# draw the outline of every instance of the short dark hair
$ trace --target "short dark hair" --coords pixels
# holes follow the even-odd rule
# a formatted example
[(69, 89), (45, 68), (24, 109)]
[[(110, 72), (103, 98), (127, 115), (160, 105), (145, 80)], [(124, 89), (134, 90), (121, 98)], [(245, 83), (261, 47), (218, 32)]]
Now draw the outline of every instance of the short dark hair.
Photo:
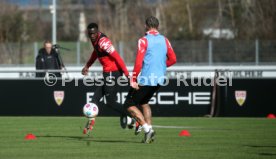
[(52, 43), (51, 44), (53, 43), (49, 40), (45, 40), (44, 43), (44, 44), (48, 43)]
[(87, 26), (87, 30), (91, 33), (99, 32), (98, 31), (98, 25), (95, 23), (91, 23)]
[(46, 44), (50, 44), (53, 45), (51, 41), (49, 40), (45, 40), (43, 44), (44, 48)]
[(159, 25), (159, 22), (157, 18), (153, 16), (151, 16), (147, 18), (145, 22), (146, 26), (150, 28), (156, 28), (157, 29)]

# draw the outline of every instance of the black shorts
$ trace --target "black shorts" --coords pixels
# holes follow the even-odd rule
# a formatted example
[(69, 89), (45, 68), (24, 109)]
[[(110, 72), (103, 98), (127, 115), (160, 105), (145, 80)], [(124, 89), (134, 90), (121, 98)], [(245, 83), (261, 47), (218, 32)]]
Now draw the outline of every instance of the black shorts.
[(160, 85), (156, 85), (158, 86), (139, 86), (139, 88), (140, 89), (136, 90), (132, 88), (131, 87), (130, 91), (129, 91), (124, 104), (124, 107), (127, 108), (131, 106), (134, 106), (146, 104), (148, 103), (154, 94), (160, 87)]
[(123, 105), (119, 103), (117, 103), (117, 95), (119, 84), (118, 86), (117, 80), (122, 77), (122, 72), (120, 71), (114, 71), (112, 72), (104, 72), (103, 75), (103, 85), (101, 86), (97, 86), (96, 91), (95, 89), (94, 95), (92, 99), (92, 102), (98, 105), (99, 107), (101, 98), (105, 96), (107, 106), (108, 106), (112, 109), (120, 113), (120, 114), (125, 112)]

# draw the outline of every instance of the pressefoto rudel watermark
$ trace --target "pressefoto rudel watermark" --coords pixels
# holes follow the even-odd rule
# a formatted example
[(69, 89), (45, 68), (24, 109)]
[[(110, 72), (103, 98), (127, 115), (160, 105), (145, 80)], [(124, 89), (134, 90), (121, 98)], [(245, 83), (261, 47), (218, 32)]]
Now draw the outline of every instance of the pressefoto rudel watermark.
[[(81, 80), (77, 78), (73, 78), (65, 77), (60, 78), (61, 82), (61, 86), (65, 86), (70, 83), (74, 82), (74, 86), (79, 86), (79, 85), (81, 81), (83, 85), (88, 86), (101, 86), (105, 85), (109, 86), (113, 86), (116, 84), (120, 86), (128, 86), (129, 84), (129, 80), (131, 80), (124, 76), (120, 76), (119, 78), (115, 79), (115, 77), (111, 76), (106, 77), (106, 78), (102, 77), (98, 77), (84, 76), (85, 77)], [(218, 86), (232, 86), (232, 77), (222, 76), (216, 77), (218, 78), (202, 77), (190, 77), (188, 78), (184, 76), (177, 76), (177, 77), (173, 79), (176, 79), (176, 85), (179, 86), (214, 86), (215, 84)], [(146, 77), (140, 76), (138, 80), (142, 80), (146, 83), (156, 83), (157, 80), (158, 82), (159, 83), (163, 83), (162, 86), (166, 86), (169, 85), (170, 81), (168, 77), (164, 76), (159, 77), (152, 73), (150, 76)], [(48, 86), (52, 86), (56, 85), (58, 80), (59, 80), (54, 73), (49, 73), (48, 76), (44, 76), (44, 83)]]
[(44, 77), (44, 81), (45, 85), (49, 86), (53, 86), (56, 85), (57, 81), (58, 80), (56, 75), (53, 73), (49, 73)]
[[(214, 86), (216, 84), (218, 86), (232, 86), (232, 77), (222, 76), (220, 76), (216, 78), (204, 77), (192, 77), (188, 78), (184, 76), (179, 76), (176, 78), (177, 82), (177, 86)], [(188, 82), (189, 81), (191, 82)]]

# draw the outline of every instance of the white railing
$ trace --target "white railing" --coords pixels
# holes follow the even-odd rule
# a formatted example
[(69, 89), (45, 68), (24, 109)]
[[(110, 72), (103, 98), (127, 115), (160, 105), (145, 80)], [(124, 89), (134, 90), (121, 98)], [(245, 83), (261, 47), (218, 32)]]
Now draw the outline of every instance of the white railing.
[[(236, 78), (276, 78), (276, 66), (252, 66), (175, 66), (168, 68), (167, 73), (168, 78), (175, 78), (181, 76), (188, 77), (186, 78), (195, 77), (214, 77), (214, 72), (217, 71), (222, 75), (231, 77)], [(63, 77), (77, 78), (81, 78), (85, 77), (81, 73), (82, 67), (71, 67), (73, 66), (65, 68), (67, 69), (61, 71), (55, 70), (37, 70), (33, 67), (0, 67), (0, 79), (34, 79), (36, 73), (41, 72), (61, 72)], [(101, 76), (102, 71), (102, 67), (91, 67), (89, 74), (91, 76)], [(133, 71), (133, 67), (127, 67), (129, 71)]]

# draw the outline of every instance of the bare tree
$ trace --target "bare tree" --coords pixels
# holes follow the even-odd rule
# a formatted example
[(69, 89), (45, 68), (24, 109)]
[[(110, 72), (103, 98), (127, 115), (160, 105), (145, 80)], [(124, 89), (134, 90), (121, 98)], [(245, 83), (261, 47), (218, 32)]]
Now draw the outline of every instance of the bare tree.
[(187, 14), (188, 14), (189, 28), (190, 33), (193, 33), (193, 29), (194, 31), (193, 26), (192, 13), (190, 5), (190, 1), (188, 0), (187, 0), (186, 4)]
[(236, 25), (235, 18), (234, 5), (233, 7), (234, 3), (233, 5), (233, 0), (228, 0), (229, 13), (231, 17), (231, 20), (232, 28), (235, 28)]
[(115, 41), (118, 41), (118, 39), (125, 41), (126, 40), (126, 36), (125, 36), (128, 32), (128, 26), (127, 9), (127, 4), (128, 0), (108, 0), (109, 7), (110, 7), (113, 14), (113, 18), (112, 18), (114, 26), (118, 31), (117, 35), (115, 36), (119, 38)]
[(21, 39), (25, 36), (23, 35), (24, 31), (24, 21), (22, 15), (22, 14), (18, 9), (17, 7), (2, 3), (1, 5), (2, 7), (0, 13), (1, 18), (0, 19), (0, 25), (1, 23), (0, 32), (1, 54), (0, 56), (3, 56), (1, 63), (14, 63), (20, 61), (22, 64), (22, 54), (16, 54), (21, 51), (23, 51), (14, 49), (19, 47), (14, 47), (15, 45), (22, 44), (21, 42), (24, 41)]

